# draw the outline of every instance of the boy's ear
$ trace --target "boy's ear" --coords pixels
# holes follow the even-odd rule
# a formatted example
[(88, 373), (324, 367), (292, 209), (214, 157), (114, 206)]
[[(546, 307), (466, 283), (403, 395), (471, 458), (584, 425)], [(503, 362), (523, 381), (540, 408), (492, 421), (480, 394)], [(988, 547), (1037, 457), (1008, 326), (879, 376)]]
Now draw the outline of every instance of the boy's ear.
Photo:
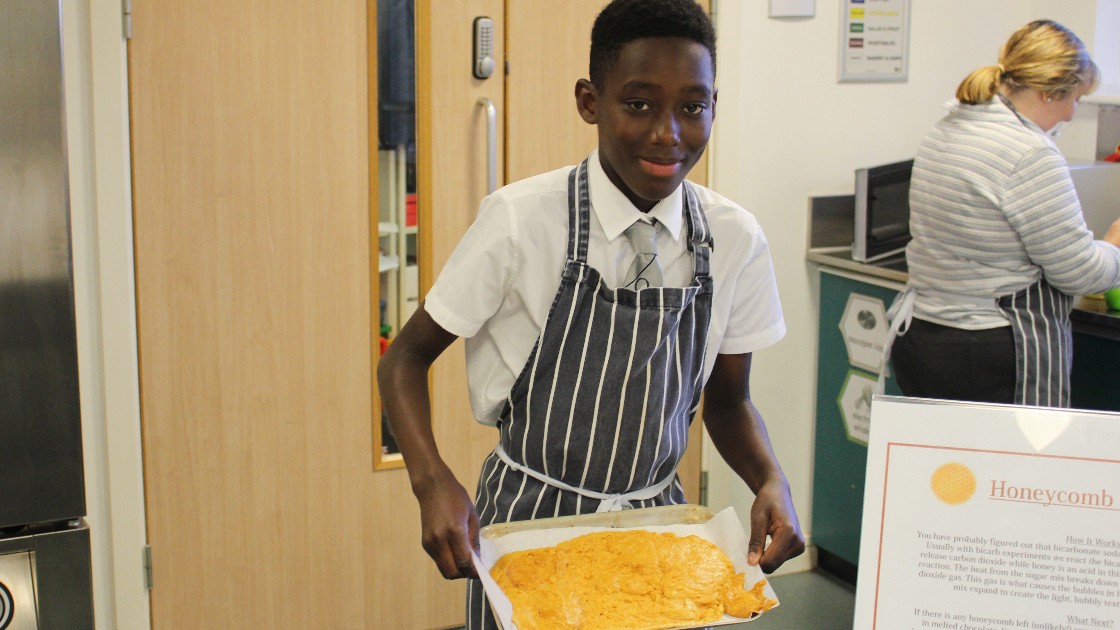
[(595, 85), (586, 79), (580, 79), (576, 82), (574, 93), (575, 95), (576, 105), (580, 115), (587, 124), (597, 124), (597, 112), (599, 96)]

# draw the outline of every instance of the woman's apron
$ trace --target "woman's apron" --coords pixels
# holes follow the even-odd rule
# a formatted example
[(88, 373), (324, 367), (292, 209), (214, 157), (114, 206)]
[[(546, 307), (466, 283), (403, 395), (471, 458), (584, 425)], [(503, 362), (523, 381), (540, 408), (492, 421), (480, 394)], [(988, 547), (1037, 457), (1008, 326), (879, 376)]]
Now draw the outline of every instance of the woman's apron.
[[(475, 503), (482, 527), (494, 523), (686, 502), (675, 469), (687, 446), (687, 430), (698, 406), (702, 387), (707, 332), (711, 315), (712, 283), (709, 271), (710, 233), (694, 191), (684, 182), (684, 209), (689, 247), (694, 259), (694, 277), (689, 287), (611, 288), (605, 285), (598, 271), (587, 265), (588, 232), (591, 218), (586, 160), (569, 175), (568, 257), (560, 284), (540, 337), (512, 389), (499, 419), (500, 442), (482, 466)], [(496, 628), (479, 580), (469, 580), (467, 628)]]
[[(1016, 293), (995, 299), (996, 305), (1008, 319), (1014, 340), (1016, 359), (1016, 388), (1014, 404), (1053, 407), (1070, 407), (1070, 372), (1072, 364), (1072, 335), (1069, 315), (1073, 305), (1073, 298), (1052, 287), (1043, 278), (1035, 283)], [(916, 290), (909, 288), (896, 298), (888, 312), (889, 327), (877, 391), (882, 394), (890, 353), (895, 337), (905, 334), (910, 322)], [(967, 296), (959, 296), (960, 303), (974, 303), (981, 299)]]
[(998, 307), (1009, 318), (1016, 350), (1016, 404), (1052, 407), (1070, 407), (1070, 374), (1072, 363), (1072, 336), (1069, 316), (1073, 306), (1073, 297), (1065, 294), (1052, 287), (1043, 278), (1018, 293), (998, 298)]

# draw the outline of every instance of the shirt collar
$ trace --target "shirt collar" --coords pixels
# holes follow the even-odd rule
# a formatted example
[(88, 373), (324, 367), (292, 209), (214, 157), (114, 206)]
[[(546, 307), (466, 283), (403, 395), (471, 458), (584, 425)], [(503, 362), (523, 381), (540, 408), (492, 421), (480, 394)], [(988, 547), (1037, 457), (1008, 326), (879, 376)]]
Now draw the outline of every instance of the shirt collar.
[(1003, 122), (1018, 122), (1030, 130), (1049, 140), (1050, 136), (1031, 120), (1019, 113), (1008, 99), (1001, 94), (997, 94), (987, 101), (971, 105), (965, 104), (954, 99), (946, 103), (946, 107), (954, 112), (972, 117), (994, 118)]
[[(613, 240), (622, 234), (635, 221), (647, 215), (636, 208), (630, 200), (610, 180), (602, 167), (596, 150), (589, 156), (588, 163), (589, 189), (592, 212), (598, 220), (608, 240)], [(649, 211), (648, 216), (657, 219), (675, 240), (679, 238), (683, 225), (683, 183), (669, 196), (662, 200)]]
[(1051, 136), (1036, 123), (1027, 117), (1021, 114), (1014, 106), (1010, 100), (1001, 94), (996, 96), (1003, 105), (1008, 109), (1029, 129), (1049, 139)]

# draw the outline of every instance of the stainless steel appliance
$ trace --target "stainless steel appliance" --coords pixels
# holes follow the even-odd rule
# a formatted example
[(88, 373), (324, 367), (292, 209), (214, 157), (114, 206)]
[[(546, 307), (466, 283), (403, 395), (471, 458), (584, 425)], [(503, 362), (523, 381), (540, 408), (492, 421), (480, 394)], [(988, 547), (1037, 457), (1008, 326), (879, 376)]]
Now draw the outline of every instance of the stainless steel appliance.
[(59, 0), (0, 0), (0, 630), (93, 628), (89, 533), (84, 520), (85, 504), (75, 322), (69, 228), (68, 183), (64, 119)]
[(879, 260), (902, 253), (910, 239), (909, 224), (909, 188), (914, 159), (867, 168), (857, 169), (855, 173), (854, 228), (852, 251), (853, 261), (868, 262)]
[(1089, 229), (1093, 231), (1096, 239), (1102, 239), (1112, 223), (1120, 216), (1120, 164), (1098, 161), (1069, 160), (1070, 174), (1081, 205), (1084, 218)]

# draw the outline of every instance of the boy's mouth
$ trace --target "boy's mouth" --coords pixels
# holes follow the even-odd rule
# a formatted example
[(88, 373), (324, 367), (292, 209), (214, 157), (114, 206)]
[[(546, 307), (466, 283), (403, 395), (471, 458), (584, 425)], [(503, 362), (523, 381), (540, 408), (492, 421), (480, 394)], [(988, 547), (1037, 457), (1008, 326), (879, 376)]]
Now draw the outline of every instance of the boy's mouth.
[(677, 173), (681, 167), (681, 162), (677, 161), (666, 163), (652, 161), (644, 158), (639, 159), (642, 168), (649, 174), (656, 177), (671, 177)]

